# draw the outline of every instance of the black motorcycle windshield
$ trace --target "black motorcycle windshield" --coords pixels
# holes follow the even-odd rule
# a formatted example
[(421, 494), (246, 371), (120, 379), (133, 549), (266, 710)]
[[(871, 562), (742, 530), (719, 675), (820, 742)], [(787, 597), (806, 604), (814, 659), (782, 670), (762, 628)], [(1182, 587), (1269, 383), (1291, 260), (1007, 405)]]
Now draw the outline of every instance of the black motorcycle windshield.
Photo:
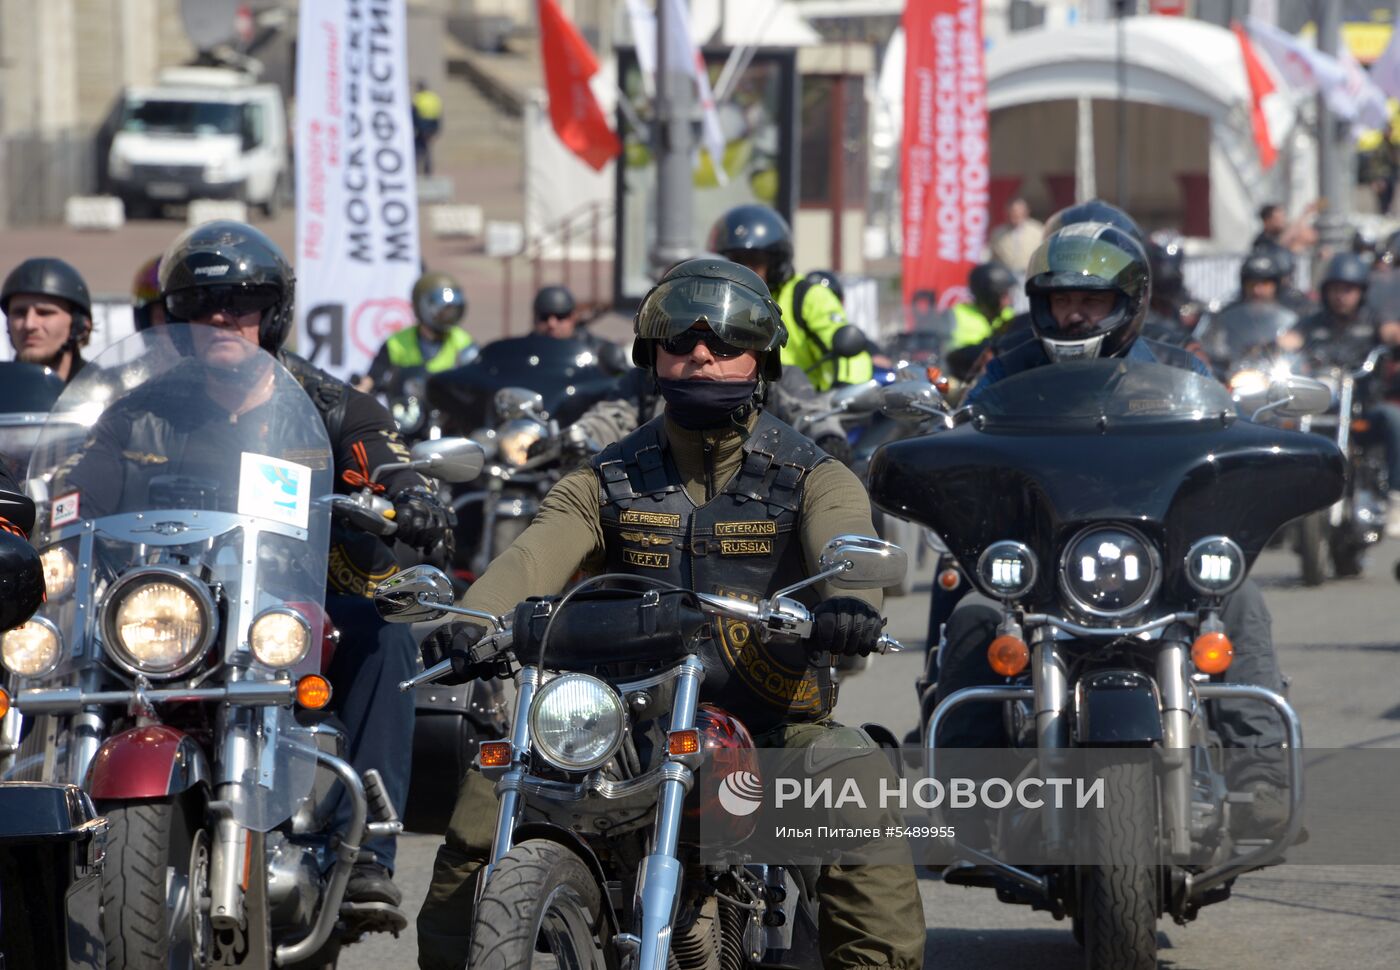
[(1281, 305), (1272, 303), (1249, 302), (1235, 304), (1214, 315), (1198, 337), (1208, 356), (1217, 361), (1235, 361), (1262, 350), (1272, 350), (1281, 334), (1298, 323), (1297, 315)]
[(428, 382), (429, 402), (452, 419), (454, 429), (467, 433), (481, 426), (493, 423), (492, 408), (495, 392), (508, 387), (522, 388), (542, 394), (544, 410), (567, 424), (560, 411), (583, 411), (574, 402), (597, 400), (611, 385), (612, 380), (602, 369), (588, 345), (574, 339), (556, 339), (532, 334), (521, 337), (498, 340), (484, 347), (479, 356), (466, 365), (431, 376)]
[[(1276, 429), (1237, 418), (1229, 394), (1212, 379), (1163, 365), (1108, 360), (1066, 362), (1034, 369), (994, 385), (977, 401), (975, 421), (950, 431), (890, 443), (875, 453), (870, 470), (870, 494), (879, 508), (933, 528), (969, 572), (986, 546), (1002, 538), (1026, 542), (1043, 564), (1052, 563), (1072, 534), (1090, 522), (1113, 521), (1135, 525), (1160, 547), (1171, 583), (1191, 543), (1208, 535), (1226, 535), (1238, 542), (1251, 562), (1277, 529), (1290, 520), (1336, 501), (1343, 489), (1344, 461), (1336, 447), (1324, 437)], [(1046, 568), (1032, 600), (1044, 600), (1053, 588), (1053, 570)]]

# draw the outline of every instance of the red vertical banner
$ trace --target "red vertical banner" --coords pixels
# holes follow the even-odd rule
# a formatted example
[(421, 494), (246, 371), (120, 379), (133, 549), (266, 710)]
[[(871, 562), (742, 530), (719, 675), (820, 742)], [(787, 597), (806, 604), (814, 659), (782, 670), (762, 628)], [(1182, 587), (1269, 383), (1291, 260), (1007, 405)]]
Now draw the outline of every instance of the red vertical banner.
[(967, 279), (970, 269), (980, 260), (988, 232), (990, 171), (981, 0), (908, 0), (903, 17), (906, 46), (904, 121), (902, 149), (903, 300), (908, 328), (914, 328), (933, 307), (944, 308), (968, 299)]

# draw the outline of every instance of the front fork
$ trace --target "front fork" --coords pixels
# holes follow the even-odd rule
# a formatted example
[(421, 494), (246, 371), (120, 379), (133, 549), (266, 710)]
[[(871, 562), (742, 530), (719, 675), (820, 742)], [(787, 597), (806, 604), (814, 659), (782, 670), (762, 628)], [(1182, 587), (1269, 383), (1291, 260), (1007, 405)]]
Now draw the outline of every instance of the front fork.
[[(667, 970), (671, 930), (680, 894), (682, 867), (676, 856), (685, 798), (693, 783), (693, 769), (679, 757), (670, 756), (661, 769), (656, 817), (649, 850), (638, 871), (634, 901), (634, 922), (637, 934), (620, 934), (616, 941), (623, 952), (636, 957), (631, 966), (639, 970)], [(540, 685), (541, 670), (527, 665), (520, 672), (512, 738), (512, 763), (496, 784), (500, 810), (491, 858), (478, 885), (478, 894), (485, 887), (492, 871), (513, 845), (513, 833), (523, 808), (523, 784), (528, 768), (525, 758), (530, 749), (529, 708)], [(670, 731), (693, 730), (704, 671), (702, 662), (692, 655), (678, 671)]]

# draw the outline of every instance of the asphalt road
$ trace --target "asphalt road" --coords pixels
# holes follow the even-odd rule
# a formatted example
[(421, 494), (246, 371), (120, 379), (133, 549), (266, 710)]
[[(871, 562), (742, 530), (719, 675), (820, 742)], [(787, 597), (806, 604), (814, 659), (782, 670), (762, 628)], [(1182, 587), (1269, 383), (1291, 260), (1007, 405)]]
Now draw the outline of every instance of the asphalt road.
[[(1308, 590), (1297, 583), (1296, 559), (1281, 552), (1267, 552), (1255, 569), (1273, 615), (1275, 644), (1310, 747), (1400, 747), (1400, 591), (1391, 569), (1400, 554), (1400, 543), (1388, 542), (1374, 550), (1364, 577)], [(1230, 901), (1206, 908), (1188, 927), (1165, 922), (1159, 926), (1161, 966), (1175, 970), (1263, 970), (1269, 968), (1388, 970), (1400, 964), (1400, 866), (1276, 866), (1239, 879)], [(990, 890), (945, 886), (927, 871), (921, 881), (928, 932), (925, 967), (965, 970), (1035, 966), (1037, 970), (1068, 970), (1082, 966), (1081, 952), (1072, 939), (1068, 921), (1057, 922), (1047, 914), (997, 903)], [(921, 651), (876, 659), (874, 667), (845, 684), (837, 713), (846, 722), (881, 721), (902, 737), (918, 718), (911, 684), (922, 667)], [(373, 938), (345, 951), (339, 965), (346, 970), (381, 970), (415, 965), (416, 947), (412, 924), (400, 939)], [(425, 894), (437, 838), (413, 835), (401, 839), (398, 877), (411, 918)], [(927, 594), (917, 594), (889, 602), (890, 632), (912, 646), (923, 641)], [(1378, 838), (1400, 839), (1400, 831), (1378, 832)]]

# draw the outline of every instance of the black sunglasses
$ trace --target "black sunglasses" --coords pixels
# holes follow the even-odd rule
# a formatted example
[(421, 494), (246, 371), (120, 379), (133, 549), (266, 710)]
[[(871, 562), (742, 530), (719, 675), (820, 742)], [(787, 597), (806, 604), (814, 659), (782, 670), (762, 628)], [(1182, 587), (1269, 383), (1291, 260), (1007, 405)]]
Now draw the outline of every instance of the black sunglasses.
[(689, 329), (674, 336), (662, 340), (659, 345), (667, 352), (676, 356), (685, 356), (690, 354), (699, 342), (703, 342), (714, 357), (722, 359), (732, 359), (744, 353), (744, 349), (735, 346), (723, 340), (712, 330)]
[(277, 304), (282, 296), (277, 287), (263, 285), (247, 286), (235, 284), (214, 285), (188, 288), (167, 294), (164, 299), (167, 314), (177, 320), (194, 321), (211, 316), (221, 311), (233, 315), (264, 312)]

